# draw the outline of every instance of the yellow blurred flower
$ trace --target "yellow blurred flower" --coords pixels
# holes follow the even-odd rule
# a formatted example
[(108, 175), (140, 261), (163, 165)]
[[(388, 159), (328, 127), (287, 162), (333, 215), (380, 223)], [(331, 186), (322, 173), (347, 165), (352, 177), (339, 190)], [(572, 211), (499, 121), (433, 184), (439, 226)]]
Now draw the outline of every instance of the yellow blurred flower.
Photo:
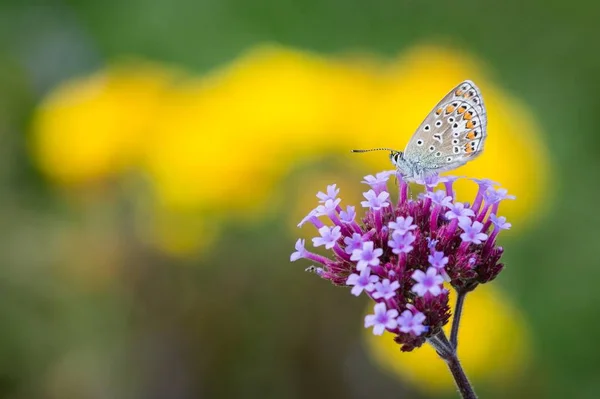
[(154, 145), (147, 153), (147, 166), (156, 183), (158, 193), (168, 206), (176, 208), (203, 208), (209, 210), (231, 210), (232, 205), (243, 211), (262, 203), (276, 183), (301, 157), (310, 156), (327, 148), (341, 148), (340, 141), (345, 133), (336, 128), (336, 122), (343, 120), (344, 106), (355, 99), (362, 102), (361, 83), (370, 77), (350, 67), (304, 53), (273, 48), (255, 50), (219, 73), (194, 81), (188, 82), (174, 91), (158, 121)]
[(162, 97), (174, 77), (172, 71), (147, 62), (128, 62), (108, 67), (106, 71), (100, 72), (88, 77), (75, 79), (60, 86), (43, 101), (33, 118), (33, 132), (32, 151), (42, 170), (60, 184), (81, 183), (100, 179), (135, 165), (140, 156), (140, 145), (152, 129), (154, 116), (162, 103)]
[[(171, 70), (144, 65), (111, 68), (91, 78), (71, 81), (57, 88), (41, 106), (35, 117), (32, 147), (42, 169), (59, 183), (76, 183), (120, 172), (129, 167), (140, 167), (149, 174), (157, 195), (157, 211), (171, 215), (156, 220), (176, 220), (190, 214), (208, 215), (212, 217), (260, 215), (279, 182), (298, 163), (317, 159), (325, 154), (337, 154), (349, 162), (361, 164), (371, 172), (392, 167), (385, 154), (351, 155), (349, 148), (387, 146), (402, 149), (416, 127), (442, 96), (458, 83), (467, 78), (475, 80), (482, 90), (489, 109), (489, 137), (484, 155), (454, 173), (497, 180), (520, 200), (503, 206), (502, 213), (512, 220), (528, 218), (546, 185), (548, 166), (546, 152), (533, 119), (525, 106), (496, 87), (486, 77), (481, 66), (466, 54), (437, 47), (418, 47), (392, 62), (383, 62), (373, 57), (331, 58), (280, 47), (265, 46), (252, 50), (224, 68), (206, 76), (181, 80), (174, 84)], [(184, 228), (178, 232), (171, 229), (164, 235), (172, 241), (165, 247), (188, 248), (204, 234), (208, 228)], [(459, 191), (475, 189), (458, 183)]]
[[(520, 375), (520, 371), (524, 370), (530, 357), (528, 329), (522, 316), (512, 304), (493, 285), (483, 285), (468, 294), (460, 325), (458, 353), (466, 373), (475, 385), (484, 382), (492, 384), (500, 384), (509, 382)], [(365, 330), (366, 342), (371, 355), (382, 368), (395, 374), (401, 379), (411, 383), (415, 388), (432, 393), (451, 392), (455, 390), (454, 383), (445, 363), (428, 344), (411, 352), (401, 352), (398, 346), (393, 340), (393, 335), (387, 332), (382, 336), (375, 336)], [(446, 327), (446, 332), (449, 336), (451, 320)], [(372, 312), (372, 305), (369, 305), (368, 313)]]

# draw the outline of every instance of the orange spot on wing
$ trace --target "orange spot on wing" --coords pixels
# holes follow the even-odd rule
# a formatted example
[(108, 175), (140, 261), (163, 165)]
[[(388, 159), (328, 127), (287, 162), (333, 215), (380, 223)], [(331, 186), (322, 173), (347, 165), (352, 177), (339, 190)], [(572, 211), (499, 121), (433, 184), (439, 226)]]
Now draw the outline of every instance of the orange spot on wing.
[(469, 142), (468, 144), (465, 145), (464, 149), (467, 154), (471, 154), (474, 150), (473, 146), (472, 148)]
[(442, 108), (438, 108), (435, 113), (437, 114), (435, 115), (439, 115), (441, 114), (443, 110)]
[(472, 121), (468, 121), (466, 124), (466, 126), (469, 130), (470, 129), (474, 128), (474, 125)]
[(469, 113), (464, 113), (466, 114), (462, 117), (466, 120), (468, 120), (472, 119), (472, 115)]
[(470, 131), (466, 136), (467, 139), (471, 140), (475, 138), (476, 138), (476, 133), (475, 135), (474, 131)]
[(467, 107), (465, 106), (461, 106), (458, 110), (458, 114), (463, 114), (467, 109)]
[(458, 90), (457, 89), (455, 93), (457, 96), (461, 96), (464, 92), (463, 90), (459, 89)]

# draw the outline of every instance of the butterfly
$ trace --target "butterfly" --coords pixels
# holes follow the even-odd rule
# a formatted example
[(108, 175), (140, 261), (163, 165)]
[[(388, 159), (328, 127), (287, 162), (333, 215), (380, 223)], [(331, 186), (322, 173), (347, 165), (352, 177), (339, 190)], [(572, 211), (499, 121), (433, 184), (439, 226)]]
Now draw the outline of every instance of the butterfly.
[(486, 110), (480, 90), (472, 81), (466, 80), (458, 85), (441, 100), (426, 117), (419, 127), (414, 133), (403, 152), (387, 148), (380, 148), (364, 150), (353, 150), (353, 152), (363, 152), (383, 150), (390, 151), (390, 160), (406, 180), (421, 180), (428, 176), (455, 169), (472, 160), (482, 153), (487, 135), (487, 121)]

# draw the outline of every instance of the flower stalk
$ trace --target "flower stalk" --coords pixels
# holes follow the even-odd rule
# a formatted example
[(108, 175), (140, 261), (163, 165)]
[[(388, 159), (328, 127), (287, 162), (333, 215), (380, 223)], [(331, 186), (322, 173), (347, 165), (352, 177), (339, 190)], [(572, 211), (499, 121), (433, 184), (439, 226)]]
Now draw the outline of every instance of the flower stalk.
[(467, 292), (461, 291), (457, 291), (457, 297), (455, 306), (453, 314), (453, 321), (451, 329), (450, 340), (452, 346), (456, 351), (458, 344), (458, 336), (460, 321), (462, 314), (463, 307)]
[(463, 399), (477, 399), (477, 396), (464, 371), (455, 352), (452, 355), (444, 359), (446, 362), (453, 377), (458, 390), (460, 394)]
[(439, 355), (446, 363), (453, 377), (458, 390), (463, 399), (476, 399), (477, 397), (471, 384), (466, 375), (458, 358), (456, 348), (448, 341), (443, 330), (428, 338), (427, 342), (431, 344)]

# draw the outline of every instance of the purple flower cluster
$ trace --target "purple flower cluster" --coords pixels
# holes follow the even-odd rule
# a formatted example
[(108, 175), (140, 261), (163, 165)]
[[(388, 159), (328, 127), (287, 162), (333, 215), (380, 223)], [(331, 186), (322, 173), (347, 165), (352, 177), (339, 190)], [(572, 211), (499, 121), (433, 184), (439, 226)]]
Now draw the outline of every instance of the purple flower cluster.
[[(373, 327), (373, 334), (380, 335), (386, 330), (396, 335), (394, 340), (401, 345), (403, 351), (410, 351), (422, 345), (427, 338), (437, 333), (448, 322), (450, 311), (445, 281), (462, 294), (471, 291), (479, 284), (493, 280), (504, 267), (499, 261), (504, 249), (495, 244), (499, 231), (512, 227), (503, 216), (498, 216), (499, 205), (502, 200), (515, 198), (502, 189), (493, 188), (498, 184), (488, 180), (473, 180), (480, 186), (472, 205), (456, 201), (452, 186), (457, 177), (431, 177), (421, 183), (426, 191), (415, 199), (409, 198), (407, 184), (400, 174), (396, 176), (399, 192), (397, 201), (392, 201), (387, 185), (389, 179), (397, 171), (388, 171), (365, 177), (363, 182), (370, 186), (361, 204), (367, 211), (359, 221), (354, 206), (342, 208), (336, 185), (327, 186), (327, 193), (318, 192), (320, 205), (309, 213), (300, 223), (299, 227), (308, 222), (317, 227), (319, 235), (312, 239), (314, 248), (322, 246), (333, 253), (328, 258), (305, 249), (305, 240), (299, 239), (291, 256), (291, 261), (305, 258), (322, 266), (308, 268), (334, 284), (351, 287), (351, 294), (358, 296), (363, 292), (376, 302), (373, 313), (365, 317), (365, 328)], [(441, 183), (445, 189), (434, 190)], [(322, 222), (321, 217), (329, 219), (328, 224)]]

